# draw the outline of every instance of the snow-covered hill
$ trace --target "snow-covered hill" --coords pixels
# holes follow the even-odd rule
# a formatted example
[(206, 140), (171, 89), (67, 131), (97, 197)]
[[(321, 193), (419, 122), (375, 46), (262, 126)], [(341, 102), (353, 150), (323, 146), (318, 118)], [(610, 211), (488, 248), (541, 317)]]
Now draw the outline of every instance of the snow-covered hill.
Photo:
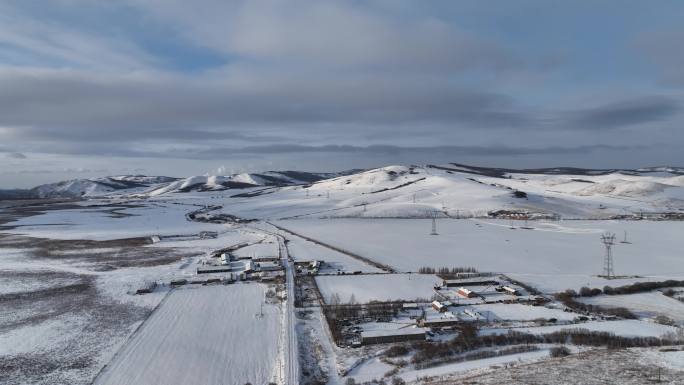
[(318, 218), (341, 217), (382, 218), (424, 218), (433, 215), (456, 217), (484, 217), (488, 216), (519, 217), (605, 218), (649, 212), (684, 212), (684, 192), (681, 169), (609, 170), (592, 170), (560, 168), (531, 170), (496, 169), (450, 164), (435, 166), (389, 166), (323, 180), (308, 185), (288, 186), (257, 193), (224, 195), (224, 212), (248, 218)]
[(193, 176), (186, 178), (177, 178), (162, 176), (125, 175), (86, 179), (77, 179), (41, 185), (29, 190), (0, 190), (0, 199), (60, 198), (96, 197), (114, 194), (121, 195), (154, 196), (172, 193), (178, 193), (204, 191), (219, 191), (231, 189), (239, 189), (268, 186), (284, 186), (308, 184), (328, 178), (345, 174), (343, 173), (314, 173), (291, 171), (269, 171), (261, 173), (246, 173), (223, 176)]
[(160, 176), (124, 175), (89, 179), (77, 179), (37, 186), (30, 191), (38, 198), (67, 197), (88, 197), (99, 196), (117, 192), (127, 192), (141, 191), (151, 187), (176, 182), (176, 178)]
[(230, 189), (238, 189), (265, 186), (281, 186), (300, 185), (307, 184), (340, 175), (336, 173), (313, 173), (290, 171), (269, 171), (262, 173), (247, 173), (235, 174), (227, 176), (194, 176), (178, 180), (169, 184), (147, 192), (151, 196), (155, 196), (170, 193), (197, 191), (220, 191)]
[(684, 212), (684, 168), (658, 167), (633, 170), (561, 168), (529, 169), (521, 170), (478, 167), (459, 164), (441, 165), (413, 166), (394, 165), (370, 170), (341, 173), (312, 173), (289, 171), (237, 174), (225, 176), (196, 176), (180, 179), (166, 177), (124, 176), (75, 180), (39, 186), (29, 191), (36, 197), (95, 197), (113, 195), (155, 199), (171, 199), (189, 194), (200, 201), (204, 197), (223, 198), (222, 204), (226, 213), (251, 218), (348, 217), (427, 217), (435, 214), (455, 217), (497, 215), (509, 216), (513, 213), (526, 213), (530, 216), (560, 216), (568, 218), (601, 218), (645, 212)]

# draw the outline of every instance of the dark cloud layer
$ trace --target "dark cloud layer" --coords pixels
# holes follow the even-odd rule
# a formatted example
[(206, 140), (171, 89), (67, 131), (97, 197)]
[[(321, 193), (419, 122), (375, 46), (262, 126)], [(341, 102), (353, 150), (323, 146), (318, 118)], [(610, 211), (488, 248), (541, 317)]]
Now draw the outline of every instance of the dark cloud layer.
[(575, 112), (570, 122), (577, 128), (596, 129), (611, 129), (646, 123), (658, 122), (666, 119), (677, 113), (680, 109), (679, 103), (675, 99), (664, 97), (647, 97), (638, 99), (618, 102), (609, 104)]
[[(482, 3), (456, 0), (425, 3), (405, 1), (324, 2), (313, 0), (270, 2), (207, 0), (123, 0), (119, 2), (10, 0), (0, 3), (0, 149), (6, 156), (0, 172), (9, 172), (20, 162), (46, 171), (40, 159), (48, 159), (60, 170), (100, 170), (121, 159), (141, 161), (151, 168), (161, 161), (173, 173), (180, 164), (192, 164), (184, 172), (214, 168), (214, 162), (227, 162), (245, 168), (277, 162), (295, 168), (323, 158), (330, 167), (376, 165), (380, 162), (425, 162), (500, 159), (530, 167), (564, 164), (603, 167), (602, 161), (614, 166), (680, 161), (676, 152), (657, 150), (664, 143), (675, 148), (684, 144), (682, 106), (682, 55), (678, 45), (684, 35), (682, 3), (666, 0), (656, 7), (610, 0), (589, 6), (540, 1)], [(15, 154), (31, 154), (26, 160)]]

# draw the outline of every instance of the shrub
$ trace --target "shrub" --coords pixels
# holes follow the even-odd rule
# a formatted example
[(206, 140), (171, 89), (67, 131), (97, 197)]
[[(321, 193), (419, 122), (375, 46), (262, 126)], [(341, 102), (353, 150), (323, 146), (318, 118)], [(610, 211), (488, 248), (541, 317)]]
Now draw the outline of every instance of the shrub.
[(385, 351), (385, 356), (388, 357), (395, 357), (402, 356), (408, 354), (410, 350), (407, 346), (403, 345), (395, 345), (397, 346), (393, 346)]
[(563, 357), (567, 356), (571, 354), (570, 350), (565, 346), (561, 346), (557, 347), (554, 347), (550, 349), (550, 356), (553, 357)]
[(591, 297), (599, 295), (602, 293), (601, 289), (595, 288), (592, 289), (587, 287), (582, 287), (580, 290), (579, 295), (583, 297)]
[(673, 326), (677, 323), (675, 321), (668, 317), (664, 315), (659, 315), (655, 318), (655, 322), (659, 323), (660, 324), (669, 326)]

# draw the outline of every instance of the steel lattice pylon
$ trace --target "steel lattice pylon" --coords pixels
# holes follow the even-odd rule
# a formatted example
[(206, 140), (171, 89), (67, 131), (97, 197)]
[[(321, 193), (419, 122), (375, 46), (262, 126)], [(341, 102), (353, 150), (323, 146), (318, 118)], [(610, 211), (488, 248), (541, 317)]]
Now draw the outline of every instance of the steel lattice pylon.
[(609, 278), (613, 278), (615, 277), (612, 251), (612, 247), (615, 242), (615, 234), (611, 233), (606, 233), (601, 236), (601, 239), (605, 247), (605, 251), (603, 273), (604, 277)]

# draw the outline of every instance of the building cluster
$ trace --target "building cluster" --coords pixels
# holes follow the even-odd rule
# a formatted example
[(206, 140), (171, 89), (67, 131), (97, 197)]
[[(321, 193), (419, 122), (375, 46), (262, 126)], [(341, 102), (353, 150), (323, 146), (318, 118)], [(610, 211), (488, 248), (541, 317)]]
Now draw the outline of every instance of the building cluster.
[[(495, 314), (489, 311), (483, 311), (476, 305), (500, 303), (523, 303), (531, 305), (537, 305), (536, 300), (537, 296), (527, 294), (525, 290), (510, 282), (506, 277), (475, 273), (459, 276), (457, 280), (452, 277), (443, 280), (441, 284), (435, 287), (435, 298), (429, 304), (422, 304), (410, 302), (402, 304), (398, 317), (388, 320), (358, 320), (362, 326), (352, 326), (347, 331), (354, 333), (355, 338), (350, 338), (347, 343), (351, 346), (407, 341), (415, 341), (431, 339), (435, 332), (445, 330), (459, 330), (464, 324), (472, 322), (493, 322), (498, 320)], [(406, 325), (396, 328), (397, 323)]]

